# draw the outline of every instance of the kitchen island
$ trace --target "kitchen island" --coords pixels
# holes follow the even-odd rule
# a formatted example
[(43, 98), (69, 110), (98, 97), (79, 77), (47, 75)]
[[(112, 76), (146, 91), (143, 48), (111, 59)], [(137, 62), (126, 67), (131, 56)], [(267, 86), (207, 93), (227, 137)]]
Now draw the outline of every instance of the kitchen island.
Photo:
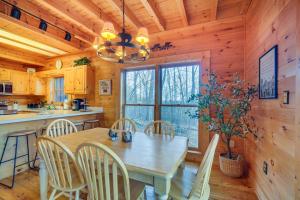
[[(100, 108), (92, 108), (89, 110), (84, 112), (67, 110), (52, 110), (48, 111), (34, 110), (29, 109), (21, 110), (18, 114), (10, 115), (0, 115), (0, 155), (2, 154), (3, 148), (6, 140), (7, 134), (13, 132), (23, 130), (36, 130), (38, 134), (41, 134), (42, 129), (46, 127), (54, 120), (59, 118), (63, 118), (68, 119), (72, 121), (83, 121), (93, 119), (99, 119), (101, 123), (103, 109), (99, 107)], [(13, 162), (3, 163), (0, 167), (0, 180), (7, 177), (12, 176)], [(15, 143), (14, 139), (10, 139), (5, 153), (4, 160), (9, 159), (13, 157), (14, 151), (14, 147)], [(26, 141), (25, 137), (19, 139), (18, 151), (18, 155), (22, 155), (26, 153)], [(33, 159), (36, 151), (35, 138), (31, 136), (29, 140), (30, 152), (30, 157)], [(27, 165), (23, 165), (16, 170), (20, 172), (28, 169)], [(26, 157), (18, 158), (18, 163), (22, 163), (26, 161)]]

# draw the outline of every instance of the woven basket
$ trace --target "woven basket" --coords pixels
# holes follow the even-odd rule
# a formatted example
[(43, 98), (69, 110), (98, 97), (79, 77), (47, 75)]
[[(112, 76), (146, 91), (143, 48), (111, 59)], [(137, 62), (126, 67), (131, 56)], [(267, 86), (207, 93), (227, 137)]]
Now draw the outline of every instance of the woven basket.
[(238, 178), (242, 176), (244, 171), (244, 158), (240, 155), (237, 156), (237, 159), (230, 159), (224, 156), (223, 157), (221, 153), (219, 156), (220, 168), (222, 172), (226, 175), (231, 177)]

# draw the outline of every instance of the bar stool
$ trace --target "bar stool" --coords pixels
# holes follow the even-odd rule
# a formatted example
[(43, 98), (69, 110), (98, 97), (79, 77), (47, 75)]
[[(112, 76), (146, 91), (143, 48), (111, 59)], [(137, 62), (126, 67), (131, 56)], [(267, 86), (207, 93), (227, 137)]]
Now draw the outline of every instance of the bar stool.
[(82, 121), (72, 121), (74, 125), (78, 128), (81, 128), (79, 129), (77, 130), (84, 130), (84, 122)]
[(91, 119), (93, 120), (88, 120), (84, 121), (84, 130), (86, 130), (86, 125), (90, 125), (89, 126), (91, 129), (99, 126), (100, 125), (100, 121), (97, 119)]
[[(32, 160), (30, 161), (29, 141), (29, 136), (32, 135), (36, 137), (37, 139), (37, 132), (34, 130), (22, 130), (24, 131), (19, 131), (10, 133), (8, 134), (1, 157), (0, 162), (0, 166), (4, 163), (11, 161), (14, 161), (13, 176), (11, 185), (3, 184), (5, 183), (0, 183), (0, 184), (5, 186), (9, 188), (13, 188), (14, 186), (16, 172), (16, 168), (25, 164), (28, 164), (29, 169), (34, 169), (35, 167), (35, 163), (37, 159), (37, 152), (36, 152), (34, 160)], [(7, 160), (3, 160), (3, 159), (8, 142), (10, 138), (15, 138), (15, 147), (14, 158), (13, 158)], [(18, 147), (19, 137), (24, 137), (26, 138), (27, 152), (26, 154), (18, 156)], [(23, 156), (27, 156), (27, 162), (21, 163), (23, 164), (16, 165), (17, 161), (18, 158), (25, 157)], [(32, 161), (33, 161), (32, 167), (30, 164)]]

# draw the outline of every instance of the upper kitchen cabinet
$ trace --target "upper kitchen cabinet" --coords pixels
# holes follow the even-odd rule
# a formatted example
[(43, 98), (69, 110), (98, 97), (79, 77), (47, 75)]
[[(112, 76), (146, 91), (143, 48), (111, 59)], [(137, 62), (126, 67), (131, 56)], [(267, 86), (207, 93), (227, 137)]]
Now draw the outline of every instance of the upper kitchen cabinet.
[(1, 68), (0, 69), (0, 81), (10, 81), (11, 79), (11, 71), (7, 69)]
[(92, 89), (94, 84), (93, 71), (91, 66), (83, 65), (84, 66), (80, 66), (69, 68), (65, 70), (64, 79), (64, 89), (66, 94), (88, 94)]
[(29, 76), (29, 93), (33, 95), (45, 95), (46, 93), (46, 80), (38, 76), (37, 73), (31, 73)]
[(11, 71), (11, 80), (13, 84), (13, 94), (18, 95), (28, 95), (29, 93), (29, 74), (27, 72), (19, 71)]

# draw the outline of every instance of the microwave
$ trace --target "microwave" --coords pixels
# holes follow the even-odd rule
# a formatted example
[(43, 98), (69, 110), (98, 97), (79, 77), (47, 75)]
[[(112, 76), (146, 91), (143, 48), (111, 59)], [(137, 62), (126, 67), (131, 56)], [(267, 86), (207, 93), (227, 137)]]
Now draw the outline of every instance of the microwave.
[(13, 91), (13, 84), (10, 82), (0, 82), (0, 95), (12, 95)]

